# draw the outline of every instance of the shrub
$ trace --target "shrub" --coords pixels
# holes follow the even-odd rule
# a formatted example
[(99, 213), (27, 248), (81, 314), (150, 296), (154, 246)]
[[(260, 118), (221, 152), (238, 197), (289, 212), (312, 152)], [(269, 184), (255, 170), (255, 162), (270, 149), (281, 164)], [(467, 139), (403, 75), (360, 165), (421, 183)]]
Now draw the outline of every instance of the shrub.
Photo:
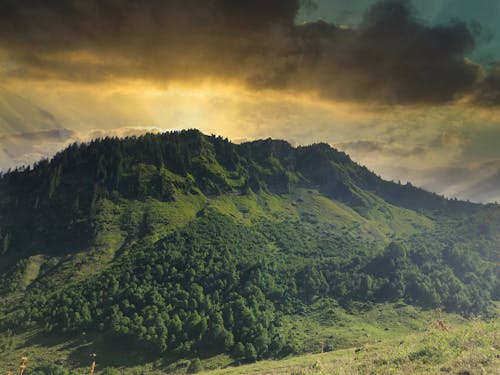
[(112, 367), (107, 367), (102, 370), (101, 375), (119, 375), (119, 371)]
[(190, 363), (187, 369), (187, 373), (190, 374), (194, 374), (199, 372), (202, 370), (202, 366), (201, 362), (199, 358), (194, 358)]
[(48, 365), (44, 365), (36, 367), (33, 372), (30, 372), (30, 374), (35, 375), (70, 375), (70, 372), (60, 366), (52, 364), (46, 364)]

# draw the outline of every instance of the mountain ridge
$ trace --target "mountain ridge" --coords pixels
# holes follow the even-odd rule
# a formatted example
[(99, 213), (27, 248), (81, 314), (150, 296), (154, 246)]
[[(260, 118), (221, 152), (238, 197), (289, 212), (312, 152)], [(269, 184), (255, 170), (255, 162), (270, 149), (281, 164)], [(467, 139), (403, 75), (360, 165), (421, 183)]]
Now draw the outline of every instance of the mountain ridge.
[[(294, 148), (286, 141), (266, 139), (236, 145), (220, 137), (208, 137), (196, 130), (160, 134), (150, 134), (122, 139), (107, 138), (77, 145), (73, 144), (49, 160), (42, 160), (32, 168), (17, 169), (2, 178), (3, 188), (8, 190), (11, 183), (14, 189), (6, 194), (19, 195), (16, 199), (32, 200), (24, 203), (37, 209), (40, 204), (49, 210), (54, 191), (62, 188), (65, 202), (63, 216), (71, 212), (75, 205), (87, 205), (82, 209), (86, 215), (90, 214), (92, 206), (102, 195), (109, 195), (109, 190), (120, 189), (120, 178), (126, 178), (119, 193), (128, 198), (141, 200), (141, 195), (150, 195), (161, 200), (169, 200), (176, 183), (181, 183), (177, 176), (171, 180), (151, 170), (153, 164), (157, 169), (164, 165), (169, 174), (187, 177), (183, 179), (184, 187), (195, 188), (207, 196), (223, 193), (263, 189), (272, 193), (286, 193), (292, 185), (300, 186), (309, 184), (331, 198), (342, 201), (359, 210), (365, 205), (370, 205), (359, 191), (363, 190), (392, 204), (408, 209), (447, 212), (466, 212), (484, 206), (467, 202), (446, 199), (408, 184), (401, 185), (386, 181), (352, 161), (347, 154), (338, 151), (324, 143)], [(65, 177), (72, 174), (83, 175), (75, 194), (65, 191)], [(121, 153), (137, 146), (144, 154), (144, 161), (134, 156), (122, 159)], [(141, 175), (149, 175), (149, 184), (141, 184)], [(141, 166), (148, 165), (149, 170), (140, 170)], [(42, 215), (52, 215), (44, 210), (42, 206)], [(252, 158), (261, 164), (256, 166)], [(123, 168), (127, 171), (120, 177)]]

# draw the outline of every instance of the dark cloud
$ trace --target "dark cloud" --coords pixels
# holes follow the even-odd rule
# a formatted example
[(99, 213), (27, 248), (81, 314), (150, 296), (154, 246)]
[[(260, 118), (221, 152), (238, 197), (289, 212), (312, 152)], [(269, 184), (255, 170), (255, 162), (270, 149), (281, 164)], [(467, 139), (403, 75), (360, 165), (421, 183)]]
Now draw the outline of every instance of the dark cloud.
[(447, 25), (429, 26), (418, 19), (407, 0), (387, 0), (379, 2), (367, 11), (360, 25), (352, 30), (321, 21), (297, 25), (295, 19), (303, 1), (295, 0), (142, 0), (0, 0), (0, 48), (5, 50), (12, 61), (6, 77), (90, 81), (113, 80), (119, 78), (138, 78), (164, 82), (175, 80), (188, 81), (211, 79), (243, 84), (255, 88), (285, 89), (295, 91), (314, 91), (326, 98), (344, 100), (412, 104), (438, 104), (448, 102), (475, 89), (480, 77), (481, 68), (464, 58), (475, 46), (474, 37), (464, 23), (456, 22)]
[(62, 128), (58, 129), (43, 131), (32, 132), (26, 133), (21, 133), (12, 135), (0, 136), (0, 142), (14, 142), (20, 140), (30, 141), (41, 140), (54, 140), (59, 141), (68, 139), (75, 136), (76, 133), (71, 130)]
[[(311, 62), (317, 81), (323, 79), (321, 89), (324, 94), (339, 95), (348, 99), (366, 99), (397, 103), (441, 103), (450, 101), (474, 88), (479, 78), (480, 68), (467, 61), (463, 56), (474, 48), (474, 38), (464, 23), (457, 22), (444, 26), (427, 26), (416, 18), (409, 4), (404, 1), (384, 1), (376, 4), (368, 10), (361, 24), (355, 29), (324, 32), (323, 35), (336, 36), (323, 46), (317, 60)], [(303, 27), (310, 28), (316, 26), (311, 24)]]
[(500, 65), (497, 65), (487, 74), (476, 93), (475, 98), (475, 103), (483, 106), (488, 107), (496, 106), (500, 105)]

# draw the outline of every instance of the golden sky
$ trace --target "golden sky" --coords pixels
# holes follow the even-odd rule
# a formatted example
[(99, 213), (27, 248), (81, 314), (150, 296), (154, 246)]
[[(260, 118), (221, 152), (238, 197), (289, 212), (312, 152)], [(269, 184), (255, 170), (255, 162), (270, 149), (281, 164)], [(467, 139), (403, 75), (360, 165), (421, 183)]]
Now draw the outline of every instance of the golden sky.
[(500, 72), (495, 63), (485, 63), (475, 55), (483, 39), (479, 25), (455, 20), (436, 24), (421, 18), (409, 0), (389, 0), (364, 2), (356, 24), (346, 26), (320, 17), (321, 2), (285, 0), (134, 1), (130, 0), (84, 1), (0, 0), (0, 168), (4, 169), (50, 155), (70, 142), (105, 136), (189, 128), (225, 136), (237, 142), (268, 137), (285, 139), (296, 145), (324, 141), (349, 153), (354, 159), (386, 178), (405, 181), (451, 196), (480, 201), (500, 200)]

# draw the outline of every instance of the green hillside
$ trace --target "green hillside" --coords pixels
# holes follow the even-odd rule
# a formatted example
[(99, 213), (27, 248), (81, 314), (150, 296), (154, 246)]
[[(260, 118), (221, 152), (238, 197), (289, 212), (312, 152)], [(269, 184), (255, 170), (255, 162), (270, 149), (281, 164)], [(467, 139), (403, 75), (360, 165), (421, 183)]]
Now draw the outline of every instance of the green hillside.
[(323, 144), (294, 148), (284, 141), (264, 140), (236, 145), (224, 139), (193, 130), (121, 139), (109, 138), (72, 146), (48, 160), (4, 174), (0, 183), (0, 371), (26, 352), (34, 362), (51, 361), (75, 370), (87, 365), (90, 353), (98, 353), (100, 364), (149, 372), (183, 373), (196, 367), (215, 368), (318, 351), (319, 341), (333, 350), (368, 344), (425, 329), (435, 319), (433, 308), (442, 307), (448, 320), (467, 327), (464, 318), (496, 319), (499, 294), (500, 207), (446, 199), (412, 186), (387, 182), (352, 161), (347, 155)]
[(459, 325), (451, 332), (445, 332), (431, 329), (422, 332), (407, 334), (397, 337), (388, 337), (378, 342), (374, 342), (353, 348), (297, 356), (277, 361), (273, 360), (263, 361), (238, 367), (228, 367), (224, 369), (200, 372), (205, 375), (267, 374), (320, 375), (326, 374), (339, 375), (376, 374), (440, 374), (444, 373), (459, 374), (497, 374), (500, 367), (498, 355), (500, 349), (498, 335), (499, 326), (497, 322), (487, 323), (475, 321), (465, 325)]

